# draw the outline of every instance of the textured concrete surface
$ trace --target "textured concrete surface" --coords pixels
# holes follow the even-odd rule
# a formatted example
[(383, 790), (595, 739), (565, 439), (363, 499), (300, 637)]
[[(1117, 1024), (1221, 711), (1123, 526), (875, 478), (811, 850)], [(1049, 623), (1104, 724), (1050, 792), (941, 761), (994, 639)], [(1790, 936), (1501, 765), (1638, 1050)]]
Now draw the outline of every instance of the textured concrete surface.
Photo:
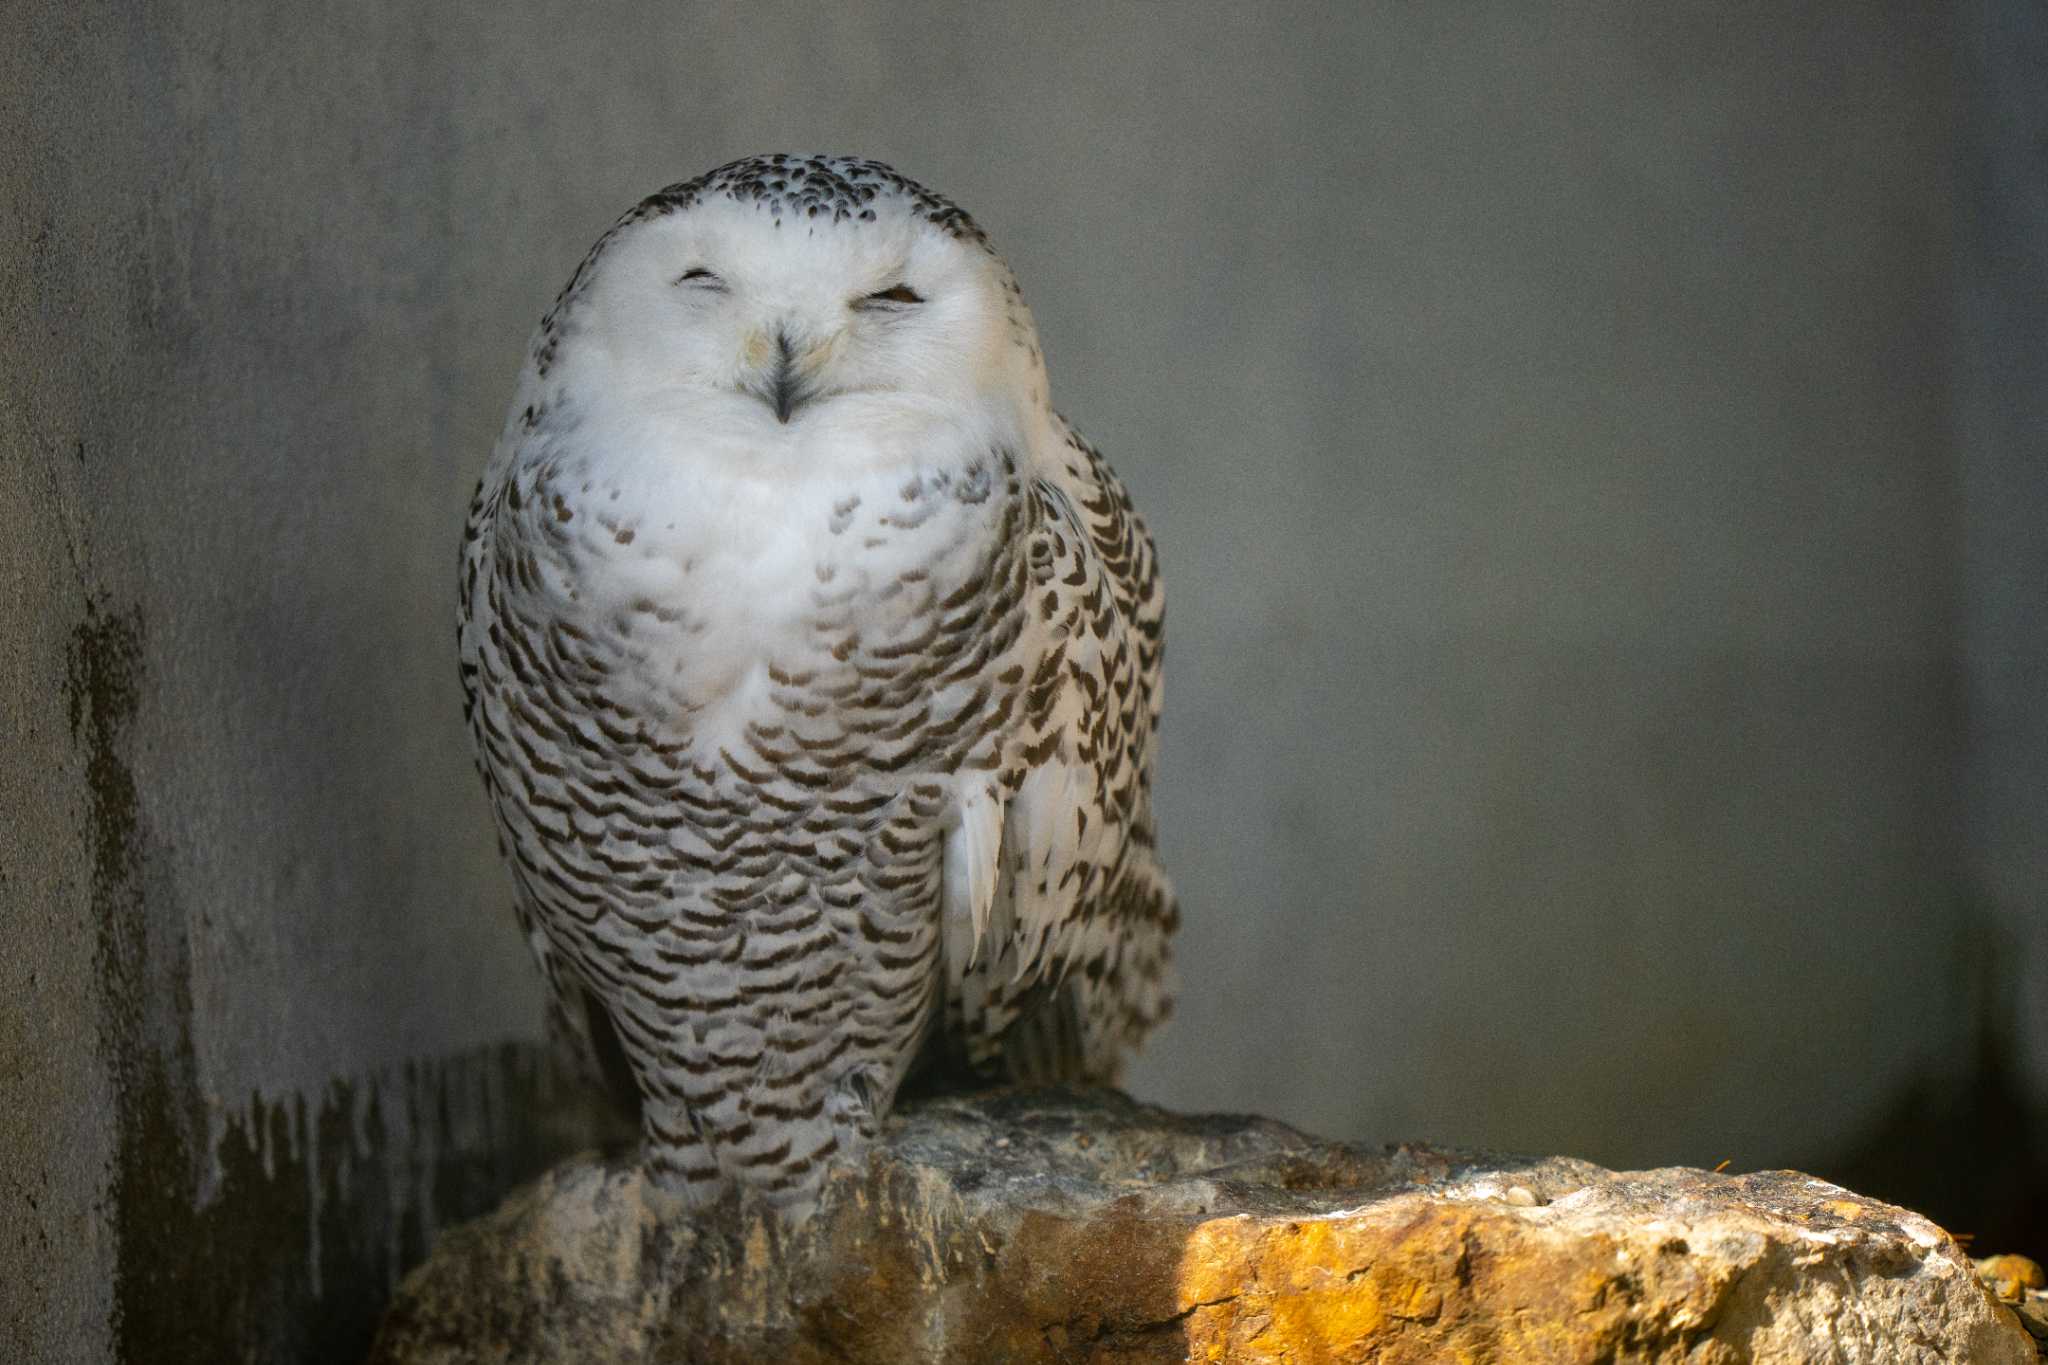
[[(1327, 1131), (1581, 1153), (1614, 1164), (1807, 1161), (1961, 1046), (1958, 645), (1964, 587), (2023, 582), (2039, 517), (2003, 519), (1957, 569), (1956, 435), (1996, 444), (1967, 505), (2003, 512), (2032, 497), (2034, 418), (2001, 386), (2032, 332), (2006, 279), (2038, 280), (2036, 217), (2021, 203), (1980, 250), (1977, 425), (1949, 421), (1952, 34), (1931, 8), (1901, 4), (1359, 7), (1283, 25), (1223, 4), (1182, 15), (905, 6), (366, 5), (344, 8), (17, 2), (0, 18), (0, 790), (0, 1356), (91, 1360), (135, 1346), (190, 1285), (147, 1272), (188, 1228), (237, 1248), (304, 1200), (306, 1245), (234, 1310), (277, 1325), (374, 1299), (408, 1246), (549, 1148), (507, 1096), (532, 1093), (537, 1006), (457, 719), (448, 605), (458, 519), (533, 319), (614, 212), (655, 185), (763, 147), (822, 147), (876, 154), (960, 198), (1005, 247), (1037, 309), (1061, 403), (1125, 473), (1160, 538), (1173, 599), (1161, 825), (1188, 902), (1183, 1012), (1132, 1080), (1182, 1107), (1259, 1108)], [(2003, 738), (2040, 718), (2033, 658), (2000, 652), (2036, 609), (1994, 590), (1968, 625), (1981, 759), (1979, 881), (2038, 923), (2036, 751)], [(309, 1187), (290, 1150), (343, 1111), (353, 1174)], [(418, 1104), (447, 1128), (381, 1121)]]
[(1581, 1161), (1325, 1144), (1265, 1119), (1175, 1116), (1106, 1094), (1039, 1092), (923, 1103), (894, 1122), (866, 1169), (834, 1179), (815, 1218), (790, 1228), (767, 1206), (735, 1197), (694, 1218), (677, 1218), (639, 1172), (583, 1155), (556, 1168), (489, 1216), (451, 1232), (400, 1289), (371, 1356), (372, 1365), (481, 1365), (485, 1362), (720, 1362), (1095, 1361), (1666, 1362), (1690, 1365), (1944, 1365), (2035, 1365), (2033, 1338), (1993, 1297), (1953, 1240), (1925, 1219), (1792, 1171), (1729, 1175), (1679, 1168), (1616, 1174)]

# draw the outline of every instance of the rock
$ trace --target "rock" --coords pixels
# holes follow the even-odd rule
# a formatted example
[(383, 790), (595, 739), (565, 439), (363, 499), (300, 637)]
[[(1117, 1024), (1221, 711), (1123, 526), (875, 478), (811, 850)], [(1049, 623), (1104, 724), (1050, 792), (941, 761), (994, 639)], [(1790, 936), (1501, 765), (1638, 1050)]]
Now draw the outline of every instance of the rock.
[(2005, 1254), (1980, 1259), (1974, 1263), (1980, 1278), (1997, 1290), (2002, 1301), (2016, 1301), (2027, 1291), (2038, 1291), (2048, 1287), (2048, 1275), (2038, 1263), (2026, 1257), (2014, 1254)]
[(510, 1197), (494, 1214), (445, 1233), (429, 1260), (404, 1280), (379, 1332), (373, 1365), (455, 1365), (459, 1362), (1356, 1361), (1986, 1362), (2034, 1365), (2034, 1343), (1946, 1234), (1923, 1218), (1797, 1173), (1611, 1172), (1578, 1160), (1498, 1157), (1409, 1146), (1377, 1150), (1320, 1142), (1267, 1119), (1174, 1116), (1110, 1093), (1004, 1091), (921, 1102), (900, 1114), (867, 1167), (836, 1176), (815, 1216), (793, 1226), (737, 1195), (692, 1216), (675, 1209), (626, 1162), (577, 1157)]
[(2026, 1329), (2040, 1345), (2044, 1355), (2048, 1355), (2048, 1275), (2038, 1263), (2024, 1256), (2006, 1254), (1981, 1259), (1975, 1262), (1975, 1268), (1980, 1278), (2000, 1302), (2011, 1308)]

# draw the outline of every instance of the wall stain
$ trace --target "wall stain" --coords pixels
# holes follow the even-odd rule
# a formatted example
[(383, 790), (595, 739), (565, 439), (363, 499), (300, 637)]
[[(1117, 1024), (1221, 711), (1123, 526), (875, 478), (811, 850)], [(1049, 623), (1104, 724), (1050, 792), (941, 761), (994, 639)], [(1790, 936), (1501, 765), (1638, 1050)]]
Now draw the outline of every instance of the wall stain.
[(203, 1094), (195, 1060), (187, 920), (160, 872), (131, 760), (131, 732), (146, 694), (146, 622), (139, 607), (115, 608), (103, 594), (91, 596), (69, 642), (67, 680), (69, 727), (85, 767), (92, 910), (103, 1002), (100, 1039), (116, 1096), (111, 1222), (117, 1239), (113, 1334), (120, 1361), (165, 1365), (187, 1362), (360, 1361), (398, 1275), (423, 1257), (438, 1226), (486, 1211), (510, 1188), (573, 1149), (603, 1136), (594, 1108), (557, 1076), (537, 1044), (510, 1043), (427, 1061), (371, 1077), (335, 1078), (314, 1098), (253, 1096), (226, 1115)]

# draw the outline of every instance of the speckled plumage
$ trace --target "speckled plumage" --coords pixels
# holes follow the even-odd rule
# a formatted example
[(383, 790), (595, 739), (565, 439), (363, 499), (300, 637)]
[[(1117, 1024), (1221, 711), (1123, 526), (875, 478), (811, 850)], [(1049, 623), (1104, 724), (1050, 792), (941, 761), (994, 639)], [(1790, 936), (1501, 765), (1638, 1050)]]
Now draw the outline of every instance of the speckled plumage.
[(829, 1162), (869, 1140), (919, 1056), (991, 1075), (1106, 1080), (1170, 1008), (1167, 943), (1178, 915), (1155, 855), (1149, 786), (1160, 699), (1163, 599), (1151, 540), (1107, 464), (1050, 409), (1035, 331), (1014, 280), (966, 213), (873, 161), (764, 156), (653, 194), (598, 241), (543, 322), (467, 522), (458, 631), (468, 716), (512, 873), (519, 920), (549, 985), (556, 1030), (594, 1072), (617, 1042), (639, 1102), (650, 1169), (692, 1196), (744, 1182), (792, 1205), (808, 1201)]

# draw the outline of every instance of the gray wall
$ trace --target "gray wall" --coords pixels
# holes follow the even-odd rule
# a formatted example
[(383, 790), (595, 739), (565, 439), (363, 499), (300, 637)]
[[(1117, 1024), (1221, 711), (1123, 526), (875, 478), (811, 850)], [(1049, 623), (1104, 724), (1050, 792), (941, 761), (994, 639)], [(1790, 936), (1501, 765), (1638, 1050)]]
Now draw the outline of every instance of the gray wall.
[(1976, 0), (1968, 7), (1958, 75), (1967, 114), (1959, 153), (1958, 330), (1954, 429), (1965, 512), (1961, 637), (1969, 720), (1966, 775), (1969, 885), (1997, 923), (1996, 949), (2010, 965), (1993, 983), (2011, 994), (2019, 1059), (2034, 1095), (2048, 1097), (2048, 5)]
[[(1037, 310), (1061, 406), (1111, 453), (1161, 540), (1172, 604), (1162, 837), (1186, 902), (1183, 1010), (1132, 1078), (1139, 1094), (1183, 1106), (1259, 1108), (1335, 1134), (1569, 1151), (1616, 1164), (1824, 1162), (1914, 1083), (1963, 1055), (1980, 901), (2020, 926), (2041, 909), (2041, 717), (2040, 601), (2009, 570), (2041, 556), (2040, 407), (2011, 395), (2040, 318), (2003, 283), (2015, 252), (2040, 289), (2041, 206), (2022, 203), (1949, 267), (1955, 183), (1948, 23), (1912, 3), (1368, 6), (1282, 22), (1243, 6), (1045, 10), (938, 6), (584, 6), (122, 7), (19, 0), (0, 33), (0, 636), (0, 1076), (0, 1357), (208, 1359), (349, 1350), (387, 1281), (433, 1234), (590, 1129), (539, 1068), (538, 1008), (459, 724), (450, 632), (456, 530), (531, 325), (593, 237), (639, 194), (733, 156), (776, 147), (863, 151), (957, 196), (1005, 248)], [(2010, 158), (2039, 157), (2017, 133), (1968, 162), (1967, 194), (1999, 199)]]

